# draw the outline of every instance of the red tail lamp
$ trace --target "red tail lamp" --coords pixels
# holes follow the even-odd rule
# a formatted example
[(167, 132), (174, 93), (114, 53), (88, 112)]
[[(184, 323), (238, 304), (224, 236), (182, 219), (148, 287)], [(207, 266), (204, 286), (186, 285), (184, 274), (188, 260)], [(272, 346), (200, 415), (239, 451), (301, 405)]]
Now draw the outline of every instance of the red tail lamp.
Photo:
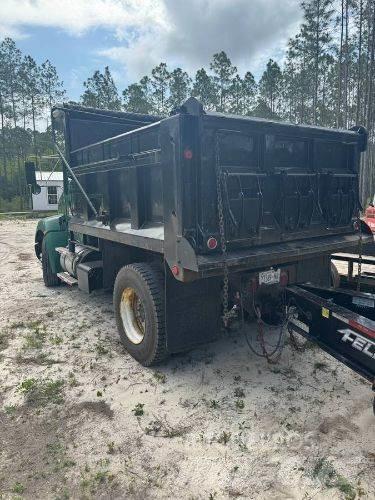
[(178, 276), (179, 274), (179, 267), (177, 265), (173, 265), (171, 269), (172, 273), (174, 276)]
[(191, 149), (187, 148), (184, 151), (184, 159), (189, 160), (191, 160), (193, 156), (193, 153)]
[(214, 250), (216, 249), (218, 245), (218, 241), (214, 237), (210, 237), (207, 241), (207, 246), (210, 250)]

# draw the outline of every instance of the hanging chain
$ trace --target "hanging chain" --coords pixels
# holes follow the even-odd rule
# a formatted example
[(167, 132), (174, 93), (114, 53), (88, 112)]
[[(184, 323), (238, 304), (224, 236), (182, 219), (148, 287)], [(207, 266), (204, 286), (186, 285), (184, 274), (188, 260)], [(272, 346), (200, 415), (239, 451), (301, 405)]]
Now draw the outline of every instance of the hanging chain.
[(219, 134), (216, 134), (215, 153), (216, 180), (217, 196), (217, 202), (219, 226), (220, 244), (223, 257), (223, 271), (224, 275), (223, 280), (223, 294), (222, 298), (223, 312), (222, 318), (225, 328), (228, 326), (229, 317), (228, 304), (229, 276), (229, 272), (227, 262), (227, 251), (225, 233), (225, 226), (222, 191), (222, 173), (220, 167)]
[(357, 283), (357, 291), (360, 291), (361, 285), (362, 265), (362, 247), (363, 243), (362, 238), (362, 226), (361, 224), (360, 213), (358, 217), (359, 233), (359, 259), (358, 264)]

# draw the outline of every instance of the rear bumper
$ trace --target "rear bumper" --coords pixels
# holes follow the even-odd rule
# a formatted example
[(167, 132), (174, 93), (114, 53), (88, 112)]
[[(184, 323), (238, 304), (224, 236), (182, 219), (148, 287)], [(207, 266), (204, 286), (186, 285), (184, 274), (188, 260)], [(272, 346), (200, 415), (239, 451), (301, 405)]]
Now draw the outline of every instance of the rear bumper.
[[(228, 266), (231, 272), (235, 272), (261, 269), (277, 265), (289, 263), (320, 256), (328, 255), (351, 247), (353, 252), (358, 244), (359, 238), (358, 234), (352, 234), (348, 235), (338, 235), (293, 241), (269, 245), (260, 246), (249, 249), (244, 249), (228, 252), (226, 260)], [(222, 274), (222, 270), (224, 265), (224, 260), (222, 254), (214, 255), (202, 255), (197, 257), (198, 272), (201, 277), (213, 276)], [(363, 237), (363, 244), (369, 243), (373, 238), (367, 235)]]

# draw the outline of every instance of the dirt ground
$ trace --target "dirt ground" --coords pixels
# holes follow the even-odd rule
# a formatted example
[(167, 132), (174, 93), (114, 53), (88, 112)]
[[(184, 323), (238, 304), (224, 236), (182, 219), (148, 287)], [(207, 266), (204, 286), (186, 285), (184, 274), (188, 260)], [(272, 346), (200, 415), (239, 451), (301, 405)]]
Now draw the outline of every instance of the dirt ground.
[[(310, 345), (299, 353), (287, 342), (279, 364), (270, 365), (250, 352), (242, 334), (234, 332), (222, 336), (220, 340), (183, 355), (172, 357), (168, 363), (155, 369), (144, 369), (125, 353), (119, 341), (114, 322), (111, 293), (97, 291), (89, 297), (75, 288), (61, 287), (50, 289), (44, 288), (40, 266), (33, 253), (34, 221), (0, 221), (0, 498), (57, 499), (80, 498), (139, 498), (218, 499), (234, 497), (268, 499), (375, 498), (375, 419), (372, 413), (371, 387), (348, 369)], [(249, 326), (249, 335), (254, 334), (256, 326)]]

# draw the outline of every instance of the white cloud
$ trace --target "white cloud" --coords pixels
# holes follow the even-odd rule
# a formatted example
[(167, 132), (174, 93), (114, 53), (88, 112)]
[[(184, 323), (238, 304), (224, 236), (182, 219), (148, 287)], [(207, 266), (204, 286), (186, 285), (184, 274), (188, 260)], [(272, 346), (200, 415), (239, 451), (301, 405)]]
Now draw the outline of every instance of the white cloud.
[(98, 54), (126, 66), (129, 78), (134, 80), (146, 73), (157, 63), (164, 61), (171, 65), (180, 65), (191, 72), (204, 65), (207, 66), (213, 54), (218, 51), (225, 50), (241, 72), (250, 69), (257, 74), (269, 57), (277, 57), (285, 46), (288, 38), (294, 34), (301, 19), (301, 13), (298, 0), (218, 0), (163, 0), (164, 10), (160, 10), (160, 15), (147, 29), (143, 26), (138, 36), (117, 45), (99, 50)]
[(114, 43), (110, 47), (92, 48), (97, 55), (115, 62), (126, 70), (127, 80), (134, 80), (146, 73), (157, 63), (165, 61), (172, 66), (179, 64), (190, 72), (208, 63), (214, 52), (225, 50), (240, 70), (252, 69), (255, 73), (268, 57), (279, 53), (286, 43), (288, 37), (294, 33), (301, 16), (298, 0), (91, 0), (0, 0), (0, 34), (5, 33), (17, 38), (27, 35), (27, 28), (31, 26), (54, 27), (75, 36), (82, 36), (89, 30), (99, 27), (112, 30)]
[(55, 27), (64, 30), (74, 35), (80, 35), (95, 27), (105, 27), (120, 31), (125, 28), (141, 26), (145, 23), (152, 23), (154, 18), (160, 17), (163, 5), (152, 0), (31, 0), (0, 0), (0, 13), (1, 25), (10, 29), (25, 29), (29, 26)]

